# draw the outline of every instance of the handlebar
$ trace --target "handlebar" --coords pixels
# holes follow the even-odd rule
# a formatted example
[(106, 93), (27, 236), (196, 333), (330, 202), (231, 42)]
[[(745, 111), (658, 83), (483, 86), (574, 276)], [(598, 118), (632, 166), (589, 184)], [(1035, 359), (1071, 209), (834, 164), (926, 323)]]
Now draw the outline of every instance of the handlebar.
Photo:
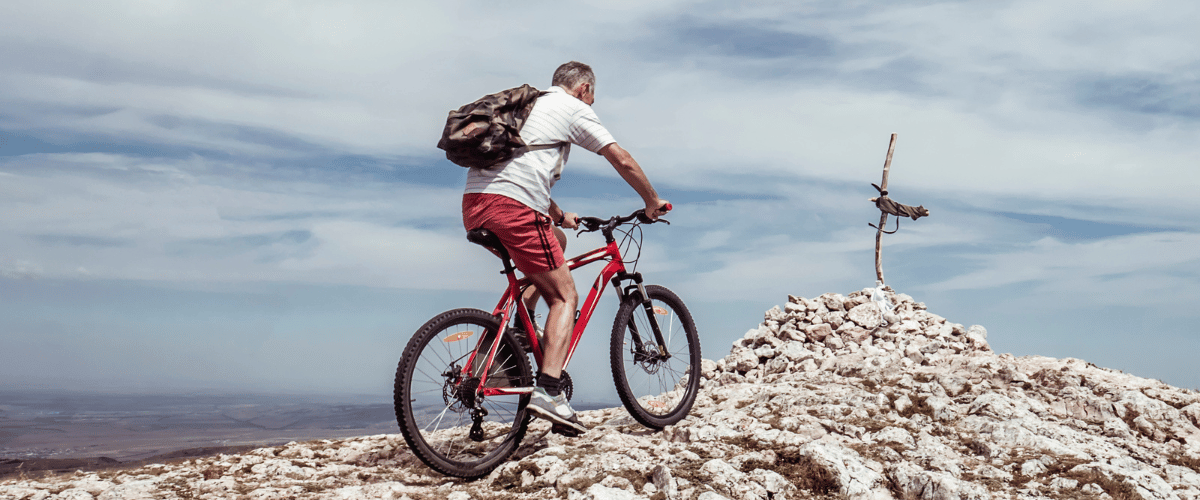
[[(670, 224), (668, 220), (662, 219), (654, 220), (645, 215), (645, 209), (639, 209), (627, 216), (615, 216), (608, 219), (607, 220), (595, 217), (579, 217), (578, 221), (580, 225), (580, 233), (601, 230), (606, 234), (611, 234), (612, 230), (619, 226), (635, 219), (641, 223), (648, 224), (658, 222)], [(663, 205), (660, 209), (669, 212), (674, 207), (668, 203)]]

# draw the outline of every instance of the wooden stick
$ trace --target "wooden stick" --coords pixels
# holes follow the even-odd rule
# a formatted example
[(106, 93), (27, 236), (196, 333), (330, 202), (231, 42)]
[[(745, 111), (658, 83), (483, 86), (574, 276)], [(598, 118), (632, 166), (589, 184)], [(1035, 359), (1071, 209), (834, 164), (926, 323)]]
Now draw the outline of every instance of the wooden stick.
[[(881, 245), (881, 240), (888, 213), (882, 212), (879, 224), (877, 230), (875, 252), (875, 265), (878, 283), (883, 284), (884, 278), (882, 268)], [(882, 181), (880, 185), (881, 193), (882, 197), (887, 190), (889, 172), (897, 138), (897, 133), (891, 134), (890, 142), (884, 166)]]

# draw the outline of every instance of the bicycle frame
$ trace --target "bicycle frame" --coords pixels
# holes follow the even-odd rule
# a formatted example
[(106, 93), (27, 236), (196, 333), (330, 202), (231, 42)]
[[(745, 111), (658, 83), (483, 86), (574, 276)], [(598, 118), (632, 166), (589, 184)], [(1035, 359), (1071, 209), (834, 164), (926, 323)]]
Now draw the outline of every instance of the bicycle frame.
[[(479, 374), (470, 373), (476, 356), (483, 354), (483, 342), (486, 336), (481, 337), (480, 344), (470, 356), (463, 368), (464, 379), (474, 376), (479, 377), (481, 391), (484, 396), (521, 394), (531, 392), (534, 387), (487, 387), (487, 378), (499, 347), (502, 336), (507, 328), (515, 309), (526, 333), (539, 367), (543, 360), (543, 351), (533, 327), (533, 322), (525, 307), (515, 307), (522, 304), (521, 296), (526, 288), (533, 283), (527, 278), (516, 279), (515, 271), (505, 271), (509, 284), (493, 312), (501, 321), (500, 333), (494, 336), (486, 352), (486, 362)], [(611, 281), (620, 293), (620, 281), (633, 279), (645, 297), (641, 276), (635, 273), (627, 273), (617, 243), (610, 240), (605, 246), (567, 260), (566, 265), (571, 270), (602, 260), (608, 261), (595, 281), (578, 314), (563, 367), (568, 365), (605, 288), (605, 283)], [(656, 324), (654, 333), (661, 338)]]

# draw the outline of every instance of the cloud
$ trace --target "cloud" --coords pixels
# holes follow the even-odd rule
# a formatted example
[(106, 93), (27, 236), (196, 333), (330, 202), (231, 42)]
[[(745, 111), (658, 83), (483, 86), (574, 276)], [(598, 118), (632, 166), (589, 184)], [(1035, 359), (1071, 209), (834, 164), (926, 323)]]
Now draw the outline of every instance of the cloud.
[[(702, 18), (695, 15), (688, 15), (670, 19), (649, 19), (644, 21), (649, 29), (646, 37), (627, 44), (631, 49), (639, 46), (653, 48), (642, 53), (644, 57), (661, 61), (682, 58), (705, 63), (713, 63), (718, 60), (744, 68), (754, 67), (756, 63), (786, 61), (791, 62), (808, 61), (810, 65), (829, 58), (835, 53), (831, 40), (822, 36), (796, 32), (790, 24), (778, 19), (730, 18)], [(775, 64), (776, 69), (787, 66)]]
[(131, 243), (130, 240), (126, 239), (64, 234), (37, 234), (28, 236), (42, 244), (49, 246), (96, 247), (122, 247), (127, 246)]
[[(647, 20), (653, 47), (666, 49), (652, 64), (622, 67), (623, 75), (602, 74), (600, 78), (640, 78), (637, 89), (615, 97), (601, 96), (596, 108), (622, 143), (671, 186), (730, 188), (730, 177), (743, 177), (764, 190), (776, 180), (802, 182), (806, 179), (857, 182), (876, 177), (890, 132), (900, 132), (894, 180), (943, 192), (957, 192), (962, 201), (1003, 197), (1054, 201), (1058, 207), (1088, 205), (1129, 213), (1166, 205), (1186, 213), (1198, 208), (1185, 185), (1193, 185), (1196, 121), (1187, 117), (1187, 91), (1195, 80), (1196, 58), (1174, 47), (1187, 46), (1182, 23), (1170, 15), (1132, 16), (1129, 6), (1107, 3), (1081, 14), (1072, 5), (1025, 2), (982, 4), (911, 2), (872, 8), (823, 9), (806, 6), (710, 6), (690, 16)], [(1155, 63), (1165, 74), (1178, 73), (1173, 83), (1162, 82), (1135, 95), (1135, 101), (1100, 105), (1079, 102), (1080, 82), (1106, 75), (1143, 74)], [(774, 53), (745, 47), (764, 46), (772, 36), (785, 41), (784, 32), (821, 38), (836, 54), (834, 63), (819, 55)], [(1127, 117), (1136, 107), (1171, 115), (1152, 122)], [(1120, 44), (1159, 49), (1148, 63)], [(765, 78), (754, 66), (765, 60), (786, 79)], [(1159, 13), (1195, 10), (1177, 2), (1155, 6)], [(691, 33), (712, 32), (712, 41), (688, 44)], [(741, 57), (729, 57), (727, 47), (745, 46)], [(602, 176), (607, 166), (596, 163), (583, 166)], [(1089, 33), (1105, 33), (1105, 41), (1083, 36)], [(1154, 111), (1160, 100), (1174, 107)], [(1108, 40), (1109, 26), (1119, 34)]]
[(492, 274), (485, 252), (470, 253), (473, 248), (462, 240), (458, 209), (459, 188), (439, 188), (378, 180), (350, 183), (318, 183), (303, 179), (284, 181), (242, 169), (242, 175), (229, 176), (230, 165), (199, 158), (177, 160), (91, 153), (78, 154), (28, 155), (0, 162), (9, 171), (1, 188), (0, 232), (18, 236), (0, 241), (0, 255), (15, 259), (6, 267), (5, 276), (81, 277), (80, 268), (88, 269), (86, 276), (97, 279), (232, 281), (295, 281), (423, 288), (479, 287), (475, 282), (438, 275), (461, 276), (463, 269)]
[(1075, 304), (1121, 304), (1155, 308), (1170, 304), (1185, 304), (1200, 291), (1194, 279), (1200, 272), (1200, 259), (1193, 250), (1200, 242), (1200, 234), (1179, 232), (1158, 232), (1120, 236), (1085, 242), (1067, 243), (1051, 238), (1043, 238), (1016, 250), (987, 254), (977, 254), (972, 258), (980, 261), (980, 269), (926, 286), (933, 291), (988, 289), (1029, 282), (1038, 296), (1053, 296)]
[[(437, 7), (408, 8), (352, 3), (327, 6), (207, 4), (72, 10), (28, 4), (5, 24), (14, 47), (2, 53), (13, 69), (4, 79), (8, 124), (54, 133), (87, 134), (109, 140), (167, 144), (219, 155), (301, 159), (307, 155), (439, 158), (433, 146), (446, 110), (484, 93), (547, 75), (555, 64), (569, 58), (589, 60), (598, 68), (602, 91), (597, 109), (616, 135), (667, 187), (725, 187), (731, 168), (747, 179), (746, 190), (762, 179), (856, 181), (874, 177), (889, 133), (901, 132), (897, 177), (971, 198), (996, 194), (1085, 202), (1094, 197), (1116, 197), (1123, 209), (1139, 208), (1149, 195), (1187, 210), (1198, 208), (1185, 187), (1194, 179), (1194, 123), (1186, 97), (1195, 80), (1196, 58), (1176, 47), (1187, 45), (1182, 15), (1196, 9), (1184, 3), (1157, 3), (1151, 16), (1144, 6), (1037, 3), (973, 4), (911, 2), (886, 5), (732, 5), (694, 2), (677, 4), (591, 6), (587, 23), (539, 23), (560, 12), (528, 12), (542, 34), (497, 38), (484, 31), (461, 29), (508, 15), (503, 9)], [(1136, 125), (1109, 114), (1115, 111), (1169, 115), (1171, 122)], [(612, 176), (602, 162), (573, 161), (572, 168)], [(481, 44), (521, 58), (476, 56)], [(96, 30), (71, 29), (86, 22)], [(555, 38), (554, 50), (540, 43)], [(599, 50), (613, 44), (626, 50)]]
[(22, 260), (14, 260), (16, 261), (6, 262), (0, 261), (0, 277), (12, 279), (30, 279), (42, 277), (43, 273), (41, 266), (33, 262)]
[(1195, 74), (1183, 81), (1172, 75), (1136, 74), (1126, 74), (1117, 76), (1100, 76), (1090, 79), (1081, 79), (1077, 85), (1077, 99), (1081, 104), (1131, 113), (1150, 115), (1163, 115), (1188, 119), (1200, 119), (1200, 81)]
[[(935, 295), (1028, 290), (1028, 300), (1084, 309), (1112, 303), (1123, 292), (1146, 294), (1132, 301), (1172, 318), (1171, 305), (1197, 296), (1195, 260), (1186, 259), (1197, 233), (1196, 102), (1199, 61), (1193, 43), (1195, 2), (1016, 2), (775, 3), (679, 2), (599, 2), (517, 10), (500, 4), (344, 2), (333, 4), (207, 2), (9, 3), (0, 21), (0, 200), (0, 276), (75, 280), (150, 280), (156, 283), (311, 283), (387, 289), (496, 291), (503, 286), (494, 257), (462, 241), (458, 207), (463, 171), (448, 164), (434, 147), (447, 111), (483, 94), (527, 82), (545, 86), (555, 65), (571, 59), (592, 63), (599, 75), (598, 115), (639, 161), (661, 194), (677, 203), (673, 224), (648, 230), (642, 266), (694, 301), (779, 301), (785, 293), (843, 292), (873, 284), (870, 186), (878, 181), (889, 134), (900, 133), (889, 185), (895, 200), (928, 206), (934, 214), (885, 238), (885, 270), (898, 286)], [(575, 155), (556, 193), (577, 212), (624, 214), (640, 203), (600, 156)], [(571, 239), (576, 250), (595, 242)]]
[(462, 290), (501, 291), (505, 285), (503, 279), (495, 275), (501, 264), (483, 249), (466, 243), (461, 229), (434, 231), (403, 227), (388, 227), (345, 221), (318, 223), (313, 228), (313, 237), (317, 244), (311, 255), (285, 260), (279, 264), (282, 270), (294, 272), (311, 282), (364, 285), (368, 286), (436, 290)]

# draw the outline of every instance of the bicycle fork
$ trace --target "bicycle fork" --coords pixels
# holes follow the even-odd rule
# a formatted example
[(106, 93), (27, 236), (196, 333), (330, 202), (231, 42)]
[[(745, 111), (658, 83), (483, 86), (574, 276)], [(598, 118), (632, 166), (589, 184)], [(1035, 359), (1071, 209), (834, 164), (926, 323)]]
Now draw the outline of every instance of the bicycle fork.
[[(622, 271), (612, 278), (612, 284), (621, 296), (623, 301), (637, 291), (641, 298), (641, 302), (657, 346), (657, 361), (665, 360), (671, 357), (666, 347), (666, 343), (656, 316), (652, 302), (645, 289), (642, 275), (638, 273), (629, 273)], [(632, 315), (628, 326), (631, 332), (631, 336), (635, 344), (635, 357), (651, 355), (645, 349), (643, 340)], [(622, 288), (620, 283), (626, 280), (634, 282)]]

